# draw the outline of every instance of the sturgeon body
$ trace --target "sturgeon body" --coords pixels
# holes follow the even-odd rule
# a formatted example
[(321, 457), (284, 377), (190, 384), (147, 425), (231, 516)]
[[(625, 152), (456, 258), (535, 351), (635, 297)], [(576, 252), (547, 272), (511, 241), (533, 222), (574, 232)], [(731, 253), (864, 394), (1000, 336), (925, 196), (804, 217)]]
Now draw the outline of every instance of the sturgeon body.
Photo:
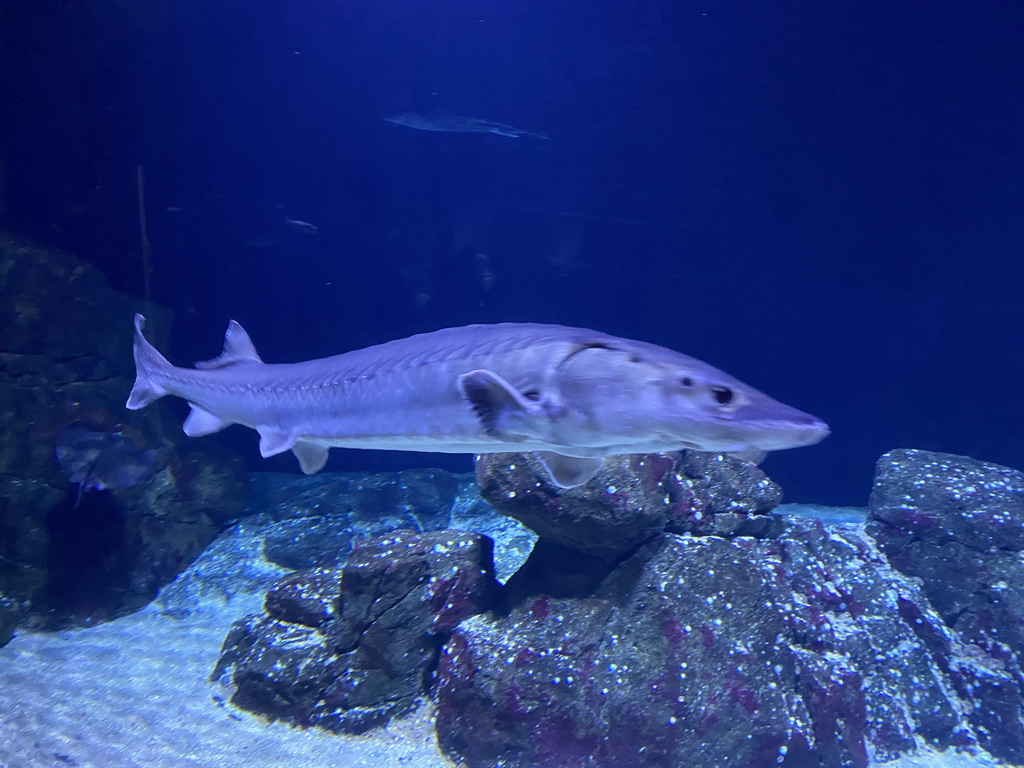
[(134, 349), (137, 377), (126, 407), (136, 410), (167, 394), (182, 397), (192, 406), (183, 428), (188, 436), (208, 435), (236, 423), (258, 431), (262, 456), (267, 457), (291, 450), (307, 475), (322, 470), (330, 447), (453, 453), (535, 452), (556, 484), (569, 488), (584, 483), (597, 473), (605, 456), (684, 449), (746, 454), (815, 444), (829, 433), (821, 420), (777, 401), (708, 364), (666, 348), (583, 329), (537, 324), (474, 325), (422, 334), (331, 357), (290, 364), (264, 364), (241, 325), (230, 322), (221, 356), (190, 369), (172, 366), (143, 336), (145, 318), (136, 314)]

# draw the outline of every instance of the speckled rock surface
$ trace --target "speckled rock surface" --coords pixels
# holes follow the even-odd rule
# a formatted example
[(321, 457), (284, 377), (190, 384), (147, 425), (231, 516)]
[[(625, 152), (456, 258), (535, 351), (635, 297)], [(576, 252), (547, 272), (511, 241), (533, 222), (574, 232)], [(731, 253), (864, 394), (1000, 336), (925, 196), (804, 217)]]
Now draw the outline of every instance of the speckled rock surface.
[(542, 539), (616, 562), (665, 530), (722, 535), (770, 535), (777, 520), (768, 514), (781, 500), (781, 491), (755, 465), (725, 456), (684, 451), (679, 454), (657, 454), (608, 457), (597, 476), (581, 487), (566, 489), (556, 487), (534, 458), (521, 454), (479, 455), (475, 464), (482, 497), (502, 513), (523, 523)]
[(246, 515), (259, 516), (269, 523), (265, 532), (264, 554), (272, 562), (290, 569), (341, 566), (356, 540), (382, 535), (393, 530), (430, 531), (450, 529), (472, 531), (489, 536), (495, 543), (495, 571), (501, 582), (509, 578), (527, 557), (537, 537), (516, 521), (498, 514), (481, 498), (472, 474), (455, 474), (435, 469), (376, 474), (356, 473), (324, 473), (309, 477), (263, 472), (251, 474)]
[(314, 725), (338, 732), (361, 732), (409, 711), (427, 690), (441, 641), (456, 624), (489, 606), (496, 586), (492, 574), (490, 540), (479, 535), (446, 530), (423, 534), (402, 531), (355, 546), (343, 569), (312, 569), (287, 576), (267, 594), (265, 613), (237, 622), (225, 641), (213, 678), (229, 679), (234, 689), (232, 703), (251, 712), (302, 726)]
[[(755, 766), (762, 755), (774, 759), (790, 718), (786, 692), (776, 682), (792, 675), (792, 659), (773, 642), (784, 631), (781, 611), (762, 609), (770, 595), (757, 568), (741, 551), (745, 544), (717, 538), (696, 539), (665, 535), (650, 543), (611, 574), (591, 598), (552, 598), (542, 594), (523, 601), (505, 618), (474, 617), (461, 625), (443, 650), (439, 671), (437, 728), (441, 747), (470, 766), (544, 766), (552, 768), (587, 765), (615, 768), (641, 764), (655, 768), (684, 765)], [(809, 753), (805, 738), (798, 734), (789, 742), (795, 752)]]
[[(954, 682), (974, 705), (970, 718), (991, 753), (1015, 762), (1024, 762), (1024, 556), (1024, 473), (965, 457), (914, 450), (897, 450), (880, 458), (870, 505), (868, 530), (899, 571), (922, 580), (924, 592), (942, 620), (940, 624), (952, 628), (961, 642), (969, 644), (978, 664), (956, 670)], [(916, 620), (921, 642), (927, 644), (943, 669), (952, 668), (956, 651), (930, 621)], [(913, 617), (916, 607), (906, 604), (902, 610)]]
[[(167, 312), (113, 291), (97, 269), (75, 258), (0, 233), (0, 445), (0, 591), (23, 606), (23, 619), (34, 626), (59, 627), (92, 623), (138, 609), (177, 574), (209, 543), (225, 518), (239, 514), (242, 502), (241, 467), (222, 455), (179, 449), (180, 425), (163, 417), (160, 405), (142, 412), (127, 412), (123, 406), (135, 375), (131, 349), (131, 318), (134, 311), (145, 311), (157, 336), (170, 326)], [(53, 453), (58, 434), (72, 426), (102, 432), (120, 432), (141, 450), (155, 450), (160, 469), (137, 488), (115, 492), (87, 491), (76, 508), (77, 488), (60, 472)]]
[(682, 450), (675, 458), (673, 479), (677, 487), (676, 494), (686, 502), (668, 522), (668, 530), (677, 533), (730, 536), (744, 535), (761, 538), (777, 534), (779, 530), (776, 519), (768, 514), (782, 502), (782, 489), (767, 477), (757, 465), (725, 455)]
[(508, 584), (523, 589), (507, 612), (470, 618), (457, 628), (443, 650), (438, 673), (438, 736), (444, 750), (471, 768), (573, 767), (592, 764), (608, 768), (642, 765), (666, 768), (685, 765), (845, 768), (893, 758), (914, 749), (919, 738), (939, 748), (977, 745), (986, 738), (980, 724), (967, 715), (979, 700), (961, 681), (1000, 679), (997, 665), (980, 657), (941, 619), (918, 582), (893, 569), (860, 525), (824, 526), (820, 521), (793, 518), (776, 538), (660, 535), (619, 565), (574, 584), (579, 590), (553, 596), (542, 590), (545, 583), (566, 584), (550, 577)]

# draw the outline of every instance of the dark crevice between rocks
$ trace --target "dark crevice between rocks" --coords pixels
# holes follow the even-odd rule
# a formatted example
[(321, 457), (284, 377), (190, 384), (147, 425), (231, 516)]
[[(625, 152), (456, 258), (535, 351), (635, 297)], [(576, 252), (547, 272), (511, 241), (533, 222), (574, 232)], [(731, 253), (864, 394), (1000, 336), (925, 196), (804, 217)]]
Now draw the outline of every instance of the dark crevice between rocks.
[(122, 597), (130, 589), (128, 556), (124, 545), (126, 533), (126, 516), (108, 491), (90, 491), (79, 495), (76, 487), (47, 515), (45, 523), (49, 540), (47, 581), (35, 607), (41, 610), (41, 629), (56, 629), (72, 624), (90, 623), (111, 618), (117, 614)]
[(432, 633), (427, 636), (427, 642), (430, 647), (430, 656), (423, 669), (421, 691), (424, 696), (429, 696), (437, 682), (437, 675), (442, 649), (452, 635), (452, 630)]
[(495, 616), (505, 617), (516, 607), (540, 595), (555, 599), (571, 598), (578, 599), (594, 596), (610, 574), (614, 572), (626, 557), (612, 562), (603, 557), (595, 556), (547, 539), (539, 539), (525, 563), (511, 576), (497, 594), (492, 610)]

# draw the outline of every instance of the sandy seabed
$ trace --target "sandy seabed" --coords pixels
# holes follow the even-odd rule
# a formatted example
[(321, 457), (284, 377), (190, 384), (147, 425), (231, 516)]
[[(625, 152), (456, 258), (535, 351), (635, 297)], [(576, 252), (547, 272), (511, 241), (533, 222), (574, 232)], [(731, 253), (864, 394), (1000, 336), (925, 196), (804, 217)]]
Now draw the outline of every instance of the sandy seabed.
[(0, 651), (0, 765), (4, 768), (54, 768), (61, 765), (85, 768), (247, 768), (406, 766), (413, 768), (452, 768), (438, 751), (428, 708), (367, 736), (347, 737), (270, 723), (225, 704), (231, 692), (207, 680), (230, 622), (206, 613), (199, 621), (168, 618), (151, 609), (93, 628), (50, 634), (21, 634)]

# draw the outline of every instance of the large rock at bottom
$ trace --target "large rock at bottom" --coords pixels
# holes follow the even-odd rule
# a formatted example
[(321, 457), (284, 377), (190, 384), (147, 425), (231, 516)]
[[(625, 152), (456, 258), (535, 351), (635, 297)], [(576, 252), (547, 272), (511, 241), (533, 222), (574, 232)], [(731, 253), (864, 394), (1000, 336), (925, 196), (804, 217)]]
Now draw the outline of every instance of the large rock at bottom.
[[(762, 610), (770, 595), (756, 566), (743, 556), (739, 544), (721, 539), (695, 540), (665, 535), (615, 570), (592, 598), (565, 599), (535, 595), (501, 618), (476, 617), (461, 624), (443, 650), (439, 671), (437, 734), (443, 749), (472, 768), (489, 766), (567, 768), (592, 764), (610, 768), (642, 765), (654, 768), (683, 765), (754, 766), (758, 755), (775, 752), (785, 741), (785, 724), (792, 721), (785, 691), (771, 684), (779, 678), (778, 663), (791, 675), (793, 661), (774, 641), (784, 630), (781, 612)], [(701, 563), (699, 568), (685, 568), (686, 563)]]
[(556, 487), (534, 457), (524, 454), (485, 454), (477, 457), (476, 470), (482, 497), (503, 514), (517, 520), (536, 532), (540, 539), (611, 561), (618, 561), (664, 530), (704, 534), (765, 536), (776, 529), (777, 520), (768, 514), (781, 500), (781, 490), (755, 465), (727, 456), (684, 451), (678, 454), (641, 454), (608, 457), (599, 473), (585, 485), (568, 489)]
[(955, 683), (975, 703), (969, 716), (987, 751), (1012, 762), (1024, 762), (1024, 547), (1024, 473), (965, 457), (914, 450), (897, 450), (880, 457), (870, 503), (868, 530), (899, 571), (922, 580), (924, 592), (946, 625), (974, 650), (975, 664), (956, 666), (956, 650), (908, 605), (904, 609), (920, 628), (920, 641), (930, 647), (942, 669), (955, 669)]
[(409, 710), (428, 687), (442, 639), (462, 620), (489, 607), (494, 588), (489, 538), (453, 530), (421, 534), (401, 531), (356, 546), (343, 569), (314, 569), (288, 575), (267, 594), (265, 614), (238, 621), (226, 639), (213, 678), (230, 675), (235, 691), (231, 702), (257, 714), (303, 726), (318, 726), (338, 732), (361, 732)]
[[(940, 747), (977, 745), (981, 733), (962, 716), (974, 702), (956, 682), (963, 668), (975, 663), (953, 632), (943, 625), (917, 583), (892, 570), (863, 531), (853, 526), (828, 530), (817, 521), (792, 520), (776, 540), (660, 535), (605, 575), (588, 596), (553, 597), (540, 591), (523, 595), (501, 615), (477, 616), (461, 623), (443, 649), (438, 671), (438, 738), (445, 751), (471, 768), (553, 768), (711, 765), (724, 767), (862, 768), (871, 754), (883, 761), (915, 748), (919, 736)], [(920, 640), (925, 632), (951, 650), (944, 668), (930, 645)]]
[[(32, 626), (51, 628), (88, 624), (139, 609), (188, 565), (219, 531), (224, 520), (241, 513), (244, 469), (228, 455), (180, 445), (180, 425), (161, 418), (161, 404), (134, 413), (124, 406), (134, 378), (131, 314), (144, 311), (157, 334), (169, 328), (169, 312), (112, 290), (99, 270), (75, 257), (0, 233), (0, 582), (0, 592), (21, 606), (21, 621)], [(121, 435), (140, 452), (151, 451), (156, 455), (156, 470), (135, 488), (113, 491), (85, 491), (79, 500), (78, 489), (59, 469), (54, 448), (69, 428)]]

